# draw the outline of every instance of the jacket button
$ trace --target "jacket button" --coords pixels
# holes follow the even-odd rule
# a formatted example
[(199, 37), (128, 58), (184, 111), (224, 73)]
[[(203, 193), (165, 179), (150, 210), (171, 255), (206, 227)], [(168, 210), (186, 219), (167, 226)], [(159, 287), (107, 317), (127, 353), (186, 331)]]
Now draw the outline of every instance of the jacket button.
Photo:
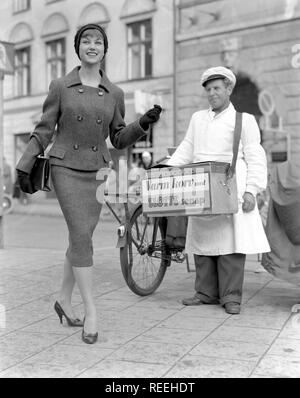
[(83, 117), (79, 115), (78, 117), (77, 115), (77, 120), (80, 121), (84, 120), (83, 119)]
[(96, 152), (98, 151), (98, 147), (97, 146), (93, 146), (92, 149), (95, 153)]
[(83, 93), (84, 92), (83, 88), (79, 88), (78, 91), (79, 93)]
[(99, 91), (98, 94), (99, 96), (103, 96), (104, 95), (103, 91)]
[(79, 145), (76, 144), (73, 146), (74, 150), (78, 150), (79, 149)]
[(102, 123), (102, 119), (97, 119), (97, 124), (101, 124)]

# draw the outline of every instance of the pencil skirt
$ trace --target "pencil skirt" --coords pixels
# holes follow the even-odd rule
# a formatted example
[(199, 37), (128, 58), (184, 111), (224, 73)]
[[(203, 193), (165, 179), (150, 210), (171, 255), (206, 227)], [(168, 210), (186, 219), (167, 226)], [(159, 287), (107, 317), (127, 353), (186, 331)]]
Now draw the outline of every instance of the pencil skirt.
[(81, 171), (55, 165), (51, 165), (51, 174), (53, 186), (67, 225), (69, 233), (69, 245), (66, 254), (66, 256), (72, 266), (77, 267), (89, 267), (93, 265), (93, 247), (92, 236), (99, 220), (102, 205), (96, 200), (96, 192), (100, 182), (96, 180), (97, 171)]

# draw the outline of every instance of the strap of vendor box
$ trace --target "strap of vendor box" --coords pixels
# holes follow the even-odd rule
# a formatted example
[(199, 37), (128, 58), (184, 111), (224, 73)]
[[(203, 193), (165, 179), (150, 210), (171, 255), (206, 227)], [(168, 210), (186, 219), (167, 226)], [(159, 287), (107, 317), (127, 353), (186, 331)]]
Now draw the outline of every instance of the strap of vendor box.
[(236, 117), (234, 133), (233, 146), (233, 156), (232, 161), (227, 173), (228, 178), (232, 178), (235, 173), (236, 165), (240, 140), (241, 136), (242, 126), (242, 118), (243, 114), (239, 112), (236, 112)]

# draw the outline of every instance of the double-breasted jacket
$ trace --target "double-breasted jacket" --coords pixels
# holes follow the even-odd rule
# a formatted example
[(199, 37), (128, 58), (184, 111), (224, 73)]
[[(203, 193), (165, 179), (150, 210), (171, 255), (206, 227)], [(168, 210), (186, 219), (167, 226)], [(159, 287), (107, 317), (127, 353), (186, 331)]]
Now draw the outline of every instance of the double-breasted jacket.
[[(30, 172), (35, 161), (35, 157), (47, 147), (56, 131), (55, 140), (49, 152), (52, 164), (66, 167), (78, 170), (95, 171), (107, 165), (111, 158), (105, 141), (109, 134), (112, 146), (118, 149), (123, 149), (133, 144), (146, 133), (137, 121), (126, 126), (124, 119), (125, 114), (124, 93), (120, 88), (110, 82), (105, 73), (101, 70), (101, 83), (98, 88), (83, 85), (80, 79), (78, 66), (65, 76), (51, 82), (48, 95), (43, 106), (43, 115), (33, 132), (28, 146), (16, 168), (25, 172)], [(38, 140), (32, 140), (33, 136)]]

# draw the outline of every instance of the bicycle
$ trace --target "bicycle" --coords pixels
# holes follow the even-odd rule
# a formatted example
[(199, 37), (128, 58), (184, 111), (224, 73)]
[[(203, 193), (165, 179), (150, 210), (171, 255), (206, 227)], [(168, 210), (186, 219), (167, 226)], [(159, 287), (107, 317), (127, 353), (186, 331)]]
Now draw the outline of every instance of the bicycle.
[[(166, 229), (167, 217), (156, 218), (150, 217), (143, 214), (142, 203), (136, 204), (130, 213), (128, 203), (129, 198), (137, 195), (131, 195), (127, 193), (125, 196), (126, 199), (124, 204), (125, 214), (125, 219), (123, 220), (116, 214), (109, 201), (104, 199), (106, 204), (120, 225), (118, 229), (118, 242), (117, 247), (120, 248), (120, 260), (122, 273), (128, 287), (136, 294), (142, 296), (146, 296), (152, 294), (160, 285), (171, 262), (182, 263), (186, 260), (188, 272), (190, 272), (188, 257), (184, 252), (184, 248), (179, 248), (171, 247), (166, 244)], [(119, 194), (115, 196), (120, 198), (125, 195)]]

